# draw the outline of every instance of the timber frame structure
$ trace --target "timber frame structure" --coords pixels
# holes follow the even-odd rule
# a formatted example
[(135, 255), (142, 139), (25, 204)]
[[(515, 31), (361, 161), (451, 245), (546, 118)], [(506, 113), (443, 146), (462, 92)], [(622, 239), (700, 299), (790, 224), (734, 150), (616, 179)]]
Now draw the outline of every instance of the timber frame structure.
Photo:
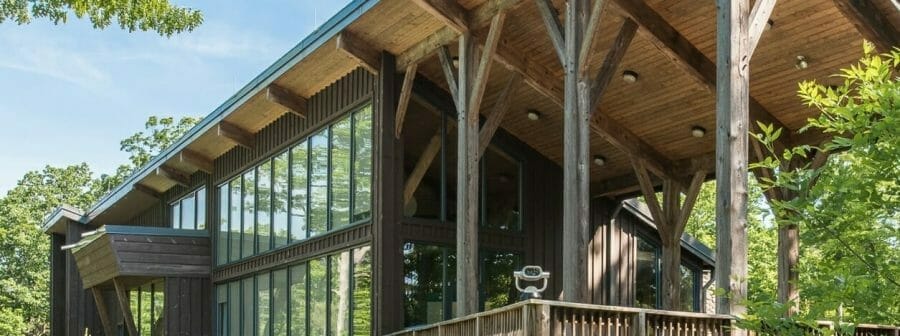
[[(795, 93), (798, 81), (812, 79), (829, 84), (833, 72), (857, 61), (863, 38), (873, 42), (881, 52), (900, 45), (900, 8), (893, 0), (693, 0), (355, 0), (203, 119), (183, 137), (86, 211), (62, 207), (45, 218), (44, 228), (51, 238), (51, 335), (117, 334), (274, 335), (314, 332), (382, 335), (459, 316), (458, 324), (480, 325), (485, 310), (517, 300), (508, 286), (512, 267), (539, 265), (553, 274), (544, 298), (568, 302), (529, 301), (495, 311), (511, 314), (507, 326), (552, 315), (575, 324), (534, 334), (560, 333), (581, 324), (599, 325), (627, 315), (620, 332), (646, 333), (645, 327), (664, 322), (663, 312), (611, 307), (584, 314), (603, 322), (574, 322), (567, 312), (592, 311), (586, 304), (697, 311), (722, 315), (677, 315), (713, 329), (728, 323), (727, 315), (742, 314), (747, 288), (747, 185), (749, 163), (764, 155), (747, 137), (761, 122), (785, 130), (776, 147), (823, 143), (824, 135), (798, 131), (817, 112), (801, 105)], [(716, 179), (718, 248), (714, 253), (683, 233), (703, 182)], [(796, 300), (797, 228), (786, 223), (779, 234), (779, 299)], [(707, 308), (705, 292), (712, 284), (729, 292)], [(765, 196), (781, 200), (795, 197), (789, 191), (771, 190)], [(823, 165), (828, 153), (817, 153), (811, 165)], [(452, 323), (434, 326), (470, 335)], [(645, 206), (632, 200), (643, 195)]]

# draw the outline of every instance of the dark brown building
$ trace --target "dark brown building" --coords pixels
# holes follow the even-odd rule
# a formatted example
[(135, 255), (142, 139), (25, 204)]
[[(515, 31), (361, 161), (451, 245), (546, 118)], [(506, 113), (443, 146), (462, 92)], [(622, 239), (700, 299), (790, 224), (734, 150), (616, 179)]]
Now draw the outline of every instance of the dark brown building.
[[(356, 0), (350, 4), (201, 121), (194, 129), (86, 211), (62, 207), (48, 217), (44, 228), (51, 238), (51, 335), (340, 335), (382, 334), (518, 302), (511, 272), (525, 265), (539, 265), (552, 274), (544, 298), (600, 304), (708, 312), (704, 289), (712, 283), (713, 251), (681, 233), (700, 184), (715, 175), (716, 116), (716, 38), (715, 1), (615, 0), (596, 16), (580, 59), (564, 53), (552, 27), (566, 7), (543, 1)], [(814, 143), (822, 138), (795, 132), (814, 111), (799, 107), (793, 92), (799, 79), (822, 78), (856, 59), (861, 36), (878, 38), (879, 46), (896, 42), (895, 28), (899, 16), (889, 0), (835, 6), (831, 0), (781, 1), (756, 53), (749, 118), (785, 127), (789, 144)], [(581, 115), (573, 112), (565, 60), (577, 60), (584, 73), (597, 73)], [(859, 33), (853, 25), (879, 9), (885, 24)], [(741, 266), (734, 253), (728, 250), (728, 264)], [(644, 194), (649, 208), (631, 198)], [(846, 8), (869, 10), (857, 17)], [(807, 65), (796, 68), (798, 54)]]

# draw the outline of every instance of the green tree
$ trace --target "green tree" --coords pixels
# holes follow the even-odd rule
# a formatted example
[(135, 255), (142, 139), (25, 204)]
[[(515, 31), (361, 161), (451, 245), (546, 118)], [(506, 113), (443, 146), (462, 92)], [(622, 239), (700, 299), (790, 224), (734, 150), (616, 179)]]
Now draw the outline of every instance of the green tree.
[(137, 166), (144, 164), (166, 147), (172, 144), (198, 121), (194, 118), (183, 118), (176, 122), (171, 118), (150, 117), (146, 125), (146, 129), (122, 141), (122, 150), (131, 154), (130, 162), (120, 166), (115, 175), (103, 175), (97, 178), (86, 163), (63, 167), (46, 166), (42, 171), (29, 171), (5, 197), (0, 198), (0, 289), (0, 335), (45, 335), (48, 331), (49, 291), (49, 241), (39, 226), (44, 216), (58, 206), (66, 204), (85, 209), (114, 187)]
[(30, 23), (37, 18), (46, 18), (55, 24), (67, 23), (70, 14), (79, 19), (86, 18), (93, 24), (94, 28), (101, 29), (106, 28), (116, 20), (121, 29), (131, 32), (136, 30), (147, 31), (154, 31), (163, 36), (168, 36), (186, 31), (191, 31), (200, 25), (203, 20), (201, 12), (195, 9), (179, 7), (172, 4), (167, 0), (143, 0), (121, 1), (85, 0), (0, 0), (0, 24), (10, 20), (21, 25)]
[[(822, 114), (810, 120), (806, 128), (822, 132), (833, 139), (819, 147), (803, 146), (777, 151), (772, 144), (781, 131), (761, 124), (762, 133), (754, 135), (772, 155), (754, 166), (772, 169), (775, 177), (763, 180), (764, 188), (781, 188), (793, 191), (798, 196), (789, 200), (770, 202), (778, 217), (801, 226), (801, 256), (799, 270), (802, 299), (800, 316), (786, 320), (776, 313), (785, 310), (785, 305), (751, 301), (751, 314), (746, 321), (750, 327), (769, 326), (772, 333), (797, 334), (808, 332), (791, 327), (786, 321), (808, 326), (816, 319), (892, 324), (900, 323), (900, 257), (900, 119), (900, 48), (885, 54), (875, 54), (872, 45), (864, 43), (864, 57), (856, 64), (836, 75), (845, 81), (841, 86), (827, 86), (811, 81), (801, 83), (799, 94), (804, 103), (819, 110)], [(799, 157), (808, 158), (815, 152), (833, 153), (823, 168), (808, 164), (791, 166), (784, 164)]]

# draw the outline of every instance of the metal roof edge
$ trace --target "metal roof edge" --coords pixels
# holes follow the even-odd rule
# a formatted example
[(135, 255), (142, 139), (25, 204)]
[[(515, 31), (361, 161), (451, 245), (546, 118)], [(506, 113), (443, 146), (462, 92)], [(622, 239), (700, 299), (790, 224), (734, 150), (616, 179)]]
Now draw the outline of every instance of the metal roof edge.
[(83, 211), (71, 205), (64, 204), (57, 207), (45, 217), (40, 226), (43, 233), (49, 232), (58, 222), (64, 218), (80, 223), (85, 224)]
[(175, 155), (221, 121), (231, 112), (294, 65), (303, 59), (354, 21), (381, 0), (353, 0), (342, 9), (276, 61), (192, 128), (178, 141), (155, 157), (125, 180), (110, 193), (104, 196), (87, 211), (84, 217), (84, 223), (88, 223), (131, 191), (133, 185), (149, 174), (157, 167)]
[[(691, 235), (684, 233), (681, 237), (680, 242), (681, 246), (693, 254), (697, 256), (706, 263), (713, 266), (717, 265), (714, 251)], [(629, 199), (622, 202), (625, 209), (634, 214), (642, 221), (656, 230), (656, 226), (646, 206), (636, 199)]]

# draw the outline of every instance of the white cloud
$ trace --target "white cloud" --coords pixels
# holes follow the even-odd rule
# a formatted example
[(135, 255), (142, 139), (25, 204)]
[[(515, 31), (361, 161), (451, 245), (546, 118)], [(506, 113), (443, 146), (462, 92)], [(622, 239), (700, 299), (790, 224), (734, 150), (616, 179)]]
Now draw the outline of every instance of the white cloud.
[(106, 71), (92, 59), (80, 52), (71, 48), (60, 41), (55, 41), (44, 36), (40, 37), (30, 36), (26, 33), (12, 33), (0, 34), (0, 45), (6, 46), (4, 52), (0, 53), (0, 67), (49, 77), (67, 82), (90, 89), (95, 89), (108, 83), (110, 78)]

